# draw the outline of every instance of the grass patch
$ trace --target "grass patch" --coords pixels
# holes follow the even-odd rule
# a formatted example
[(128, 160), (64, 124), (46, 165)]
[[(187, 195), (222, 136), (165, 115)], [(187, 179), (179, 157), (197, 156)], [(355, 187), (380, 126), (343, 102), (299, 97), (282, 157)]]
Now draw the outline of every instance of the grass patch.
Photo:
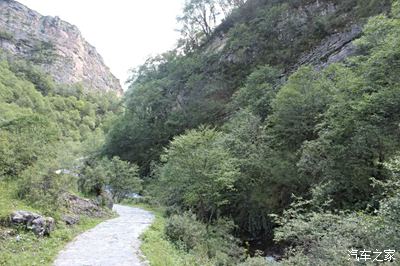
[[(57, 229), (53, 232), (50, 237), (39, 238), (32, 233), (21, 230), (16, 232), (13, 236), (0, 238), (0, 265), (8, 266), (8, 265), (12, 266), (17, 265), (22, 266), (51, 265), (60, 250), (77, 235), (93, 227), (102, 221), (104, 219), (95, 219), (86, 217), (82, 217), (78, 225), (71, 227), (57, 225)], [(19, 235), (19, 241), (17, 241), (17, 235)]]
[(36, 212), (38, 211), (36, 210), (31, 207), (30, 207), (22, 201), (16, 199), (15, 191), (17, 191), (17, 189), (16, 184), (7, 182), (4, 182), (0, 181), (0, 219), (3, 218), (8, 217), (11, 213), (12, 211), (17, 210), (24, 210)]
[[(60, 250), (77, 235), (95, 226), (107, 218), (92, 218), (81, 216), (79, 223), (74, 226), (67, 226), (61, 222), (56, 224), (56, 230), (52, 232), (51, 236), (42, 238), (34, 235), (34, 234), (23, 229), (17, 229), (2, 227), (0, 226), (0, 265), (5, 266), (34, 266), (38, 265), (42, 266), (51, 265)], [(0, 219), (5, 220), (14, 210), (26, 210), (41, 213), (41, 212), (28, 206), (25, 202), (17, 199), (15, 193), (17, 190), (14, 184), (0, 181)]]

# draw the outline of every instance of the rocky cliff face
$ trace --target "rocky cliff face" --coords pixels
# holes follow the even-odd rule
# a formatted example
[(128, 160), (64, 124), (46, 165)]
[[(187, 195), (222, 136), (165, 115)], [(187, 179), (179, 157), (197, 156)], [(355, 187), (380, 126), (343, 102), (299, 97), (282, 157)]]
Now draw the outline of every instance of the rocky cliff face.
[(357, 25), (352, 25), (350, 30), (334, 34), (325, 38), (319, 45), (315, 47), (310, 51), (303, 54), (298, 61), (298, 63), (293, 67), (292, 71), (296, 70), (296, 69), (302, 65), (310, 64), (316, 66), (317, 69), (323, 68), (331, 64), (343, 61), (350, 56), (356, 53), (356, 48), (353, 41), (362, 35), (362, 28)]
[(277, 66), (283, 70), (287, 76), (303, 65), (313, 65), (318, 69), (324, 68), (330, 64), (343, 61), (348, 57), (355, 54), (357, 50), (353, 41), (361, 36), (363, 26), (370, 16), (390, 11), (390, 1), (384, 0), (367, 5), (360, 4), (355, 0), (342, 1), (330, 0), (299, 0), (295, 1), (279, 0), (272, 1), (268, 0), (247, 0), (246, 4), (221, 23), (216, 29), (212, 37), (204, 45), (204, 51), (220, 57), (220, 63), (233, 64), (241, 66), (246, 65), (250, 67), (266, 64)]
[(113, 91), (120, 95), (122, 94), (122, 90), (119, 80), (113, 75), (105, 64), (102, 58), (93, 46), (86, 42), (77, 27), (61, 20), (57, 17), (42, 16), (42, 15), (13, 0), (0, 0), (0, 48), (17, 57), (21, 57), (38, 65), (47, 73), (51, 75), (57, 82), (62, 84), (81, 83), (87, 89), (99, 91)]

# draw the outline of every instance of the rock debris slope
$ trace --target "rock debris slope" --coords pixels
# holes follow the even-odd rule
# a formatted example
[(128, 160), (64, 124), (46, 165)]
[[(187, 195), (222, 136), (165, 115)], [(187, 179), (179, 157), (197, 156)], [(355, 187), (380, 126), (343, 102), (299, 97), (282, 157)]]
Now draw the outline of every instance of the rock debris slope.
[(94, 228), (80, 235), (61, 252), (54, 263), (55, 266), (132, 266), (147, 265), (141, 258), (140, 249), (139, 251), (140, 243), (139, 236), (151, 223), (153, 219), (153, 215), (149, 212), (136, 208), (128, 207), (115, 204), (114, 209), (120, 216), (118, 218), (107, 221), (100, 224)]

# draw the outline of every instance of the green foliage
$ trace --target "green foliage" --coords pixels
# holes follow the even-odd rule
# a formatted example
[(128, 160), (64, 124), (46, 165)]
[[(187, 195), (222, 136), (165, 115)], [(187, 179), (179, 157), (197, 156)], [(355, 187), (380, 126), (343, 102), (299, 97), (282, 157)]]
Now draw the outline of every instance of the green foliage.
[(86, 161), (85, 165), (81, 171), (81, 174), (78, 183), (80, 191), (84, 192), (84, 193), (93, 195), (98, 196), (104, 191), (106, 186), (108, 183), (108, 173), (106, 169), (109, 163), (109, 161), (105, 158), (99, 160), (94, 160), (94, 159)]
[(206, 241), (207, 234), (207, 230), (206, 225), (196, 220), (196, 214), (187, 213), (182, 214), (184, 215), (174, 215), (168, 218), (165, 228), (165, 233), (169, 238), (172, 242), (181, 247), (187, 251), (195, 248), (198, 244)]
[[(343, 69), (337, 68), (330, 74), (336, 77), (336, 85), (338, 92), (334, 104), (328, 109), (320, 126), (318, 139), (305, 144), (299, 166), (303, 175), (311, 176), (314, 180), (330, 180), (332, 185), (327, 187), (326, 193), (331, 196), (340, 208), (345, 201), (354, 207), (358, 208), (367, 204), (375, 204), (368, 195), (374, 192), (370, 180), (371, 176), (381, 181), (387, 178), (387, 173), (381, 164), (395, 153), (399, 147), (397, 127), (399, 119), (398, 113), (399, 99), (399, 81), (396, 74), (399, 50), (394, 46), (394, 39), (399, 37), (398, 27), (390, 26), (398, 20), (389, 18), (380, 17), (380, 20), (372, 19), (366, 27), (365, 37), (360, 39), (359, 44), (365, 54), (352, 60), (354, 67)], [(379, 41), (379, 33), (386, 35), (387, 42)]]
[(30, 115), (18, 118), (0, 125), (0, 149), (2, 152), (0, 156), (1, 167), (0, 176), (6, 177), (5, 176), (17, 178), (21, 172), (36, 163), (39, 158), (45, 156), (51, 156), (52, 152), (50, 149), (51, 145), (58, 141), (59, 134), (55, 124), (43, 117), (36, 115)]
[(141, 236), (142, 240), (141, 249), (151, 265), (158, 266), (211, 266), (216, 264), (209, 260), (207, 256), (196, 256), (196, 254), (186, 252), (178, 247), (168, 239), (165, 233), (166, 218), (157, 210), (152, 209), (153, 213), (155, 213), (155, 220), (146, 232)]
[[(205, 78), (200, 74), (194, 73), (204, 71), (210, 72), (205, 67), (204, 63), (206, 59), (199, 56), (187, 57), (177, 55), (176, 52), (171, 52), (150, 60), (137, 71), (137, 77), (126, 94), (125, 103), (127, 109), (123, 116), (118, 119), (107, 138), (106, 152), (107, 156), (117, 156), (140, 165), (142, 174), (149, 174), (150, 162), (158, 160), (164, 146), (168, 145), (173, 136), (183, 133), (186, 128), (193, 128), (205, 123), (215, 121), (221, 114), (223, 108), (215, 98), (220, 97), (218, 94), (224, 89), (216, 86), (210, 87), (205, 91), (202, 89), (212, 77)], [(183, 91), (174, 90), (181, 87)]]
[(279, 77), (280, 73), (273, 68), (267, 65), (259, 68), (250, 74), (244, 87), (238, 90), (233, 97), (233, 104), (235, 108), (248, 108), (255, 114), (259, 116), (264, 120), (271, 112), (272, 106), (272, 102), (279, 88)]
[(332, 90), (328, 80), (322, 77), (310, 67), (305, 67), (299, 69), (296, 73), (291, 76), (287, 82), (278, 93), (273, 103), (273, 113), (269, 119), (273, 138), (277, 146), (291, 150), (297, 150), (305, 140), (311, 140), (316, 138), (314, 127), (320, 122), (321, 116), (327, 108), (331, 100)]
[(114, 201), (119, 202), (131, 194), (140, 192), (142, 188), (142, 181), (139, 177), (138, 172), (138, 167), (120, 159), (119, 157), (114, 157), (110, 160), (104, 157), (100, 159), (96, 158), (92, 158), (86, 161), (78, 181), (80, 190), (87, 194), (98, 196), (102, 195), (105, 190), (109, 190)]
[(222, 207), (228, 203), (227, 195), (234, 191), (234, 183), (238, 176), (238, 171), (236, 162), (229, 152), (224, 147), (221, 142), (222, 134), (216, 130), (202, 127), (198, 130), (193, 130), (189, 131), (184, 135), (176, 137), (171, 143), (169, 149), (163, 154), (162, 159), (163, 164), (160, 169), (160, 176), (159, 185), (160, 194), (164, 201), (168, 205), (178, 205), (185, 209), (192, 209), (202, 221), (209, 221), (218, 216)]
[[(292, 244), (295, 249), (289, 249), (287, 254), (292, 256), (287, 259), (284, 263), (286, 265), (308, 265), (310, 262), (325, 265), (346, 265), (349, 263), (348, 258), (348, 250), (354, 249), (383, 250), (396, 247), (400, 239), (396, 229), (400, 223), (398, 207), (399, 197), (399, 182), (398, 175), (394, 172), (390, 181), (380, 183), (385, 189), (385, 193), (388, 197), (380, 201), (380, 207), (372, 214), (364, 212), (353, 213), (343, 212), (335, 213), (322, 211), (316, 207), (315, 202), (311, 201), (300, 201), (296, 203), (279, 218), (278, 223), (282, 226), (276, 230), (276, 241), (287, 241)], [(391, 162), (392, 169), (399, 167), (398, 159)]]
[(238, 264), (240, 266), (261, 266), (276, 265), (273, 263), (268, 263), (264, 257), (253, 257), (248, 259), (242, 263)]
[[(46, 110), (45, 102), (43, 98), (35, 89), (35, 88), (31, 83), (21, 79), (13, 73), (6, 61), (0, 61), (0, 102), (3, 104), (7, 104), (24, 108), (28, 108), (41, 113)], [(1, 118), (4, 122), (7, 118), (3, 112)]]
[(109, 178), (108, 184), (114, 201), (118, 202), (125, 198), (129, 195), (133, 193), (138, 193), (141, 191), (142, 187), (141, 183), (142, 181), (139, 177), (137, 165), (132, 165), (128, 162), (120, 160), (121, 159), (117, 157), (115, 157), (110, 161), (110, 165), (107, 171)]
[(21, 78), (29, 81), (34, 84), (36, 89), (44, 95), (47, 95), (55, 90), (56, 85), (55, 84), (51, 77), (43, 73), (43, 71), (33, 64), (26, 61), (17, 60), (15, 61), (10, 61), (10, 70), (15, 73), (15, 75)]
[(18, 196), (26, 201), (31, 203), (31, 205), (42, 210), (42, 213), (49, 215), (54, 215), (55, 212), (59, 211), (62, 205), (63, 194), (67, 191), (75, 191), (76, 189), (73, 184), (77, 184), (74, 176), (63, 174), (57, 174), (56, 171), (59, 165), (55, 162), (41, 161), (36, 163), (22, 172), (18, 181)]
[(13, 33), (12, 35), (10, 32), (4, 31), (0, 31), (0, 41), (13, 41), (14, 39)]
[(174, 215), (168, 218), (165, 227), (165, 233), (168, 238), (180, 248), (188, 252), (192, 252), (195, 254), (201, 254), (211, 260), (213, 260), (216, 265), (231, 265), (236, 263), (244, 257), (244, 250), (238, 246), (239, 241), (231, 235), (233, 230), (233, 225), (230, 221), (219, 220), (212, 225), (207, 226), (196, 219), (196, 215), (189, 213), (185, 213), (181, 215)]
[[(16, 194), (17, 194), (18, 187), (16, 183), (17, 182), (12, 182), (0, 181), (0, 225), (1, 221), (8, 217), (9, 214), (16, 209), (23, 209), (33, 211), (37, 211), (30, 206), (29, 206), (24, 202), (19, 199), (18, 198)], [(1, 230), (1, 226), (0, 227), (0, 232)]]
[(31, 55), (29, 59), (32, 63), (37, 64), (52, 64), (56, 58), (57, 56), (55, 46), (52, 42), (46, 41), (41, 41), (37, 43), (36, 43), (32, 49), (30, 50)]

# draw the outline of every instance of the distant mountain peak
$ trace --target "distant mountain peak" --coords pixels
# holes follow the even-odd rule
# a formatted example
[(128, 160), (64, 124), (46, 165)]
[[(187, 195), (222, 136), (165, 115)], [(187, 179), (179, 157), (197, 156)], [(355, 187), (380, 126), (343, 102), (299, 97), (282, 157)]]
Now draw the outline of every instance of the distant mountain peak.
[(91, 45), (85, 40), (77, 27), (57, 17), (43, 16), (37, 12), (13, 0), (0, 0), (0, 48), (13, 55), (28, 60), (41, 67), (44, 71), (52, 76), (56, 82), (63, 84), (81, 83), (87, 90), (104, 91), (113, 91), (122, 96), (123, 91), (119, 81), (105, 64), (100, 54), (96, 51), (95, 47)]

